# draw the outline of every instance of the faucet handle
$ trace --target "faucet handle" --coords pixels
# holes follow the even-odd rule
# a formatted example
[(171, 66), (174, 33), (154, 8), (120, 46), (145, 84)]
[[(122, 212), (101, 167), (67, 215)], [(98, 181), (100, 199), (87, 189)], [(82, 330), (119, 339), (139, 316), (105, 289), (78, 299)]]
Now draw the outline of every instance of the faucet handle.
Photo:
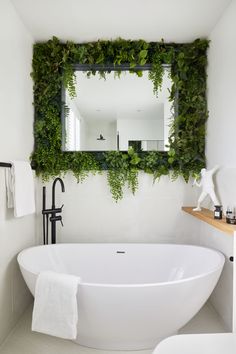
[(62, 220), (62, 216), (51, 216), (50, 219), (51, 222), (55, 222), (60, 221), (62, 226), (64, 226)]

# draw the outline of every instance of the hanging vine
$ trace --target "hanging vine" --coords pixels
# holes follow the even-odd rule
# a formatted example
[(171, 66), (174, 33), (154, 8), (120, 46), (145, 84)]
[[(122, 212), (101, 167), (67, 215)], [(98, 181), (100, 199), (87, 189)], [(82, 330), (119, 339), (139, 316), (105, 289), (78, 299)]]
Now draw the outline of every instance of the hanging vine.
[[(96, 173), (107, 168), (108, 181), (113, 198), (117, 201), (123, 197), (123, 188), (126, 183), (134, 194), (138, 187), (138, 171), (142, 170), (153, 175), (154, 179), (170, 174), (174, 178), (182, 175), (187, 181), (191, 175), (199, 173), (200, 169), (205, 166), (205, 124), (207, 119), (206, 84), (206, 73), (208, 40), (197, 40), (192, 43), (180, 44), (159, 43), (153, 42), (148, 43), (142, 40), (135, 41), (120, 39), (113, 41), (100, 41), (82, 44), (78, 44), (71, 42), (63, 43), (55, 37), (45, 43), (34, 44), (33, 66), (35, 121), (34, 125), (35, 147), (32, 156), (32, 162), (35, 166), (37, 174), (45, 179), (71, 170), (80, 182), (91, 172)], [(61, 151), (62, 141), (61, 110), (61, 88), (64, 84), (71, 97), (75, 97), (75, 74), (72, 65), (77, 64), (98, 64), (102, 65), (113, 64), (117, 66), (117, 72), (119, 76), (119, 64), (129, 64), (131, 70), (141, 77), (142, 71), (135, 71), (136, 65), (152, 64), (152, 68), (149, 73), (149, 78), (153, 83), (153, 91), (157, 94), (162, 84), (163, 72), (163, 64), (171, 64), (171, 70), (170, 75), (173, 83), (170, 95), (170, 100), (174, 101), (178, 95), (178, 111), (171, 127), (168, 152), (145, 152), (136, 153), (132, 148), (127, 152), (120, 152), (114, 151), (102, 153), (76, 152), (65, 152)], [(100, 75), (105, 76), (107, 71), (100, 70)], [(97, 74), (92, 68), (90, 74)]]

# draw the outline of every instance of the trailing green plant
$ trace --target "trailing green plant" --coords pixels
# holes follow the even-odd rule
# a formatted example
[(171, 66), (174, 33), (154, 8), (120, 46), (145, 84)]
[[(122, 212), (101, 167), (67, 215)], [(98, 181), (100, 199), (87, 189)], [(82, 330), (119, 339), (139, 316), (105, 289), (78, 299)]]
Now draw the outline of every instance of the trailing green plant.
[(130, 148), (127, 153), (116, 151), (105, 152), (104, 155), (106, 164), (108, 171), (108, 180), (110, 187), (111, 192), (113, 197), (116, 202), (123, 197), (123, 189), (127, 181), (129, 187), (134, 195), (138, 187), (138, 173), (139, 169), (138, 166), (141, 160), (137, 153), (131, 148)]
[[(32, 162), (35, 166), (37, 175), (41, 175), (44, 179), (64, 173), (71, 169), (78, 181), (84, 180), (90, 172), (96, 173), (107, 168), (108, 181), (113, 197), (117, 201), (123, 197), (123, 189), (126, 183), (134, 194), (138, 187), (138, 171), (142, 170), (153, 175), (154, 180), (168, 174), (175, 178), (182, 175), (187, 182), (191, 175), (197, 175), (205, 164), (205, 124), (207, 119), (206, 84), (206, 73), (208, 40), (197, 40), (192, 43), (179, 44), (159, 42), (152, 42), (148, 43), (142, 40), (135, 41), (120, 39), (112, 41), (101, 41), (79, 44), (71, 42), (61, 43), (55, 36), (45, 43), (38, 43), (34, 44), (33, 68), (35, 120), (34, 125), (35, 147), (32, 156)], [(93, 70), (92, 64), (114, 64), (117, 68), (116, 72), (119, 77), (119, 64), (129, 64), (130, 71), (142, 76), (142, 71), (135, 70), (136, 65), (144, 65), (148, 63), (153, 65), (148, 75), (153, 84), (153, 90), (157, 94), (161, 87), (163, 75), (163, 64), (171, 64), (170, 75), (173, 83), (170, 95), (170, 99), (175, 107), (175, 118), (170, 128), (169, 145), (169, 152), (145, 152), (137, 153), (132, 149), (127, 152), (119, 152), (115, 151), (103, 153), (73, 152), (62, 152), (62, 140), (61, 111), (65, 108), (61, 103), (61, 94), (62, 84), (66, 87), (71, 97), (75, 97), (75, 76), (73, 64), (91, 64), (90, 76), (98, 73)], [(101, 69), (99, 73), (102, 77), (106, 77), (106, 70)]]

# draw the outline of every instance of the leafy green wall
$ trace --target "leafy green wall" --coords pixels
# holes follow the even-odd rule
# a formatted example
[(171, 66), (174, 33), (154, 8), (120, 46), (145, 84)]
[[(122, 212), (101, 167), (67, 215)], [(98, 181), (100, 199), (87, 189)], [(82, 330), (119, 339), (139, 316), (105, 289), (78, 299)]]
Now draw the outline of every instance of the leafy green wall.
[[(35, 121), (34, 126), (35, 146), (31, 161), (35, 165), (37, 174), (46, 179), (71, 170), (80, 182), (90, 173), (100, 173), (103, 169), (108, 170), (107, 174), (112, 196), (116, 201), (122, 198), (124, 186), (127, 182), (133, 194), (138, 186), (138, 171), (142, 170), (153, 175), (154, 179), (170, 174), (173, 179), (182, 176), (187, 181), (191, 175), (196, 175), (205, 164), (205, 126), (208, 115), (206, 97), (206, 72), (208, 40), (197, 40), (192, 43), (176, 44), (152, 42), (148, 43), (142, 40), (135, 41), (119, 39), (114, 41), (101, 41), (78, 44), (70, 42), (62, 43), (55, 37), (45, 43), (34, 44), (33, 66)], [(77, 152), (65, 152), (61, 151), (62, 141), (62, 134), (61, 115), (63, 107), (61, 103), (61, 90), (63, 85), (68, 89), (71, 96), (75, 95), (75, 79), (73, 67), (77, 63), (84, 64), (115, 65), (119, 74), (119, 65), (127, 64), (141, 77), (142, 71), (135, 71), (135, 66), (149, 64), (153, 65), (148, 76), (153, 83), (154, 93), (161, 87), (163, 74), (163, 64), (171, 64), (171, 76), (173, 83), (169, 100), (174, 101), (178, 96), (178, 112), (171, 128), (168, 153), (164, 152), (143, 152), (137, 153), (131, 149), (127, 152), (114, 151), (101, 153)], [(106, 75), (106, 71), (100, 71), (100, 75)]]

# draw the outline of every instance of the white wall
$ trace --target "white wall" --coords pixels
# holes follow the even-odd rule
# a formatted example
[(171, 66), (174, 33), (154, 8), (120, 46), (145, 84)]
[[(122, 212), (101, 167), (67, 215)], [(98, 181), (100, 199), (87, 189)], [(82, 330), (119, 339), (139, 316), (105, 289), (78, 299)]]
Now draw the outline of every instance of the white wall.
[[(66, 192), (61, 194), (59, 185), (57, 192), (57, 205), (65, 204), (63, 212), (64, 225), (63, 229), (58, 223), (58, 242), (65, 242), (165, 242), (177, 242), (182, 238), (192, 242), (198, 235), (195, 225), (195, 219), (190, 217), (181, 211), (182, 205), (194, 205), (196, 198), (196, 189), (192, 188), (191, 183), (186, 184), (181, 178), (174, 182), (170, 182), (169, 177), (163, 177), (153, 185), (152, 177), (144, 173), (140, 173), (139, 180), (139, 188), (135, 196), (126, 190), (123, 200), (117, 203), (113, 202), (106, 179), (106, 172), (101, 175), (91, 176), (81, 184), (77, 184), (75, 179), (71, 174), (67, 174), (64, 179)], [(50, 206), (51, 188), (51, 183), (47, 183), (48, 199), (48, 206)], [(42, 242), (42, 234), (41, 217), (39, 214), (39, 241)], [(39, 210), (41, 210), (41, 188), (39, 194)]]
[[(131, 140), (137, 141), (140, 140), (164, 140), (164, 127), (163, 114), (161, 118), (153, 120), (145, 119), (128, 119), (124, 117), (117, 120), (117, 130), (119, 133), (119, 149), (126, 151), (128, 150), (128, 142)], [(164, 104), (163, 107), (164, 110)]]
[[(235, 141), (236, 126), (235, 109), (236, 85), (235, 87), (236, 73), (235, 59), (236, 55), (236, 35), (235, 26), (236, 0), (233, 0), (216, 25), (210, 36), (210, 40), (208, 76), (208, 100), (209, 118), (207, 128), (207, 144), (206, 148), (207, 162), (208, 167), (210, 168), (217, 164), (222, 168), (216, 175), (216, 181), (218, 193), (225, 210), (228, 205), (236, 205), (236, 164)], [(211, 298), (211, 302), (224, 320), (229, 329), (232, 327), (233, 264), (227, 260), (223, 275), (220, 282)], [(221, 250), (228, 257), (233, 254), (233, 237), (217, 231), (205, 224), (201, 224), (199, 243)]]
[[(115, 121), (101, 120), (97, 121), (93, 120), (87, 120), (86, 123), (86, 140), (83, 147), (85, 151), (97, 151), (116, 150), (117, 141), (116, 130), (116, 123)], [(97, 139), (100, 135), (101, 133), (105, 139), (106, 140), (97, 140)]]
[[(0, 161), (6, 161), (18, 159), (28, 159), (33, 147), (33, 128), (32, 83), (30, 78), (32, 54), (32, 46), (33, 40), (21, 22), (9, 0), (0, 0), (0, 45), (1, 49), (0, 62), (0, 77), (1, 81), (0, 96), (0, 105), (1, 109), (0, 118)], [(35, 216), (28, 216), (23, 218), (15, 219), (12, 212), (6, 209), (6, 196), (5, 189), (4, 168), (0, 168), (0, 343), (6, 337), (17, 321), (31, 300), (29, 293), (19, 272), (18, 266), (16, 262), (16, 254), (22, 249), (34, 244), (35, 224)]]
[(236, 168), (235, 140), (236, 123), (235, 114), (235, 96), (236, 90), (235, 86), (236, 70), (234, 59), (236, 55), (236, 40), (235, 21), (236, 1), (233, 0), (223, 15), (210, 36), (211, 43), (209, 53), (208, 88), (209, 92), (208, 97), (208, 102), (210, 113), (208, 125), (207, 148), (207, 153), (208, 163), (213, 165), (217, 163), (227, 168), (231, 167)]

